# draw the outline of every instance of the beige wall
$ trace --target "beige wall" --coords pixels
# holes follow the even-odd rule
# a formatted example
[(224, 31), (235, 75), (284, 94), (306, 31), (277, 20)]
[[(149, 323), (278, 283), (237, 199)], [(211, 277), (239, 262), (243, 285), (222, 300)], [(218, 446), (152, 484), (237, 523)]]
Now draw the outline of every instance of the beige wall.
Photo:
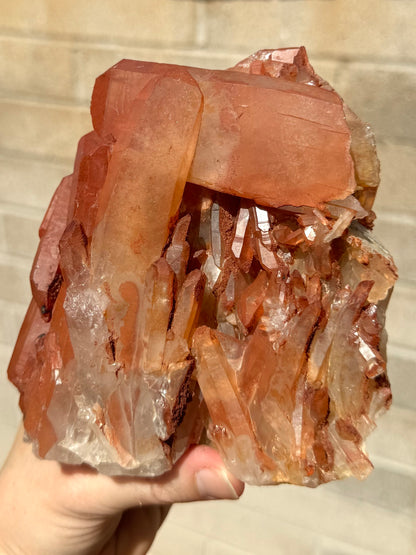
[(287, 486), (275, 488), (249, 488), (241, 501), (175, 507), (151, 553), (222, 555), (263, 554), (404, 554), (416, 552), (414, 530), (416, 493), (416, 309), (415, 253), (416, 217), (415, 173), (416, 165), (416, 0), (198, 0), (12, 0), (0, 1), (0, 351), (2, 366), (0, 397), (0, 444), (4, 458), (19, 418), (15, 393), (5, 380), (4, 373), (29, 297), (28, 273), (37, 242), (37, 228), (46, 204), (62, 176), (70, 172), (78, 138), (91, 128), (88, 107), (94, 78), (112, 64), (124, 57), (218, 68), (226, 68), (257, 49), (305, 44), (314, 67), (338, 89), (352, 108), (375, 128), (382, 165), (382, 184), (376, 206), (379, 215), (375, 232), (393, 252), (399, 267), (401, 278), (393, 296), (388, 317), (390, 368), (395, 403), (368, 444), (376, 469), (367, 482), (348, 481), (310, 490)]

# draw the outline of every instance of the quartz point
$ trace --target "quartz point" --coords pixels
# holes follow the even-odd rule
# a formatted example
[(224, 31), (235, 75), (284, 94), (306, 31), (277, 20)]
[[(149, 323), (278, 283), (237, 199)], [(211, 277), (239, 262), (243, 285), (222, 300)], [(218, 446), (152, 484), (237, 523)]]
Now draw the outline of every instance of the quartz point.
[(71, 464), (86, 463), (109, 475), (157, 476), (169, 470), (193, 443), (208, 442), (219, 450), (229, 470), (246, 482), (259, 485), (285, 482), (313, 487), (346, 476), (366, 477), (373, 467), (363, 446), (377, 419), (392, 403), (386, 368), (385, 311), (398, 273), (390, 254), (372, 237), (372, 206), (380, 178), (373, 131), (350, 110), (331, 86), (314, 72), (303, 47), (259, 51), (226, 71), (123, 60), (97, 78), (90, 107), (94, 129), (80, 140), (72, 175), (62, 179), (40, 228), (40, 242), (31, 273), (32, 298), (7, 373), (19, 390), (26, 432), (38, 456)]

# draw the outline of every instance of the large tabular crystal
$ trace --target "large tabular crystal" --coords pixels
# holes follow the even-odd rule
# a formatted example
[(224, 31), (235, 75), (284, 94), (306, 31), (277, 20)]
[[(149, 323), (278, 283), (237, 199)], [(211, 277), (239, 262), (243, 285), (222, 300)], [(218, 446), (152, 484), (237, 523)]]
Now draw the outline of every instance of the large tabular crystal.
[(391, 394), (386, 374), (384, 313), (397, 273), (390, 255), (371, 237), (372, 205), (378, 184), (378, 162), (371, 130), (350, 111), (329, 84), (314, 73), (303, 48), (257, 52), (227, 72), (123, 60), (97, 79), (91, 108), (94, 130), (80, 140), (73, 174), (63, 179), (40, 227), (40, 241), (31, 276), (33, 297), (9, 367), (9, 377), (19, 389), (26, 430), (39, 456), (68, 463), (87, 463), (106, 473), (152, 476), (168, 471), (191, 444), (209, 440), (217, 447), (231, 471), (246, 482), (257, 484), (288, 482), (310, 486), (351, 475), (363, 479), (372, 468), (362, 442), (374, 427), (376, 416), (390, 406)]

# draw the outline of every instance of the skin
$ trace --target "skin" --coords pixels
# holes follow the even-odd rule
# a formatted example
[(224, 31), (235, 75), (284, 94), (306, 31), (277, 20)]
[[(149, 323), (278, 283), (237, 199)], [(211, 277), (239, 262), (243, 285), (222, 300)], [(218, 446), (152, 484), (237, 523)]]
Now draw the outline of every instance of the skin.
[(0, 473), (0, 555), (138, 555), (146, 553), (150, 547), (159, 528), (173, 503), (213, 499), (237, 499), (243, 492), (244, 484), (227, 472), (217, 452), (206, 446), (197, 446), (188, 451), (169, 473), (157, 478), (145, 479), (126, 477), (113, 478), (105, 476), (86, 466), (77, 467), (39, 459), (33, 454), (31, 445), (23, 439), (23, 425), (19, 430), (10, 453)]

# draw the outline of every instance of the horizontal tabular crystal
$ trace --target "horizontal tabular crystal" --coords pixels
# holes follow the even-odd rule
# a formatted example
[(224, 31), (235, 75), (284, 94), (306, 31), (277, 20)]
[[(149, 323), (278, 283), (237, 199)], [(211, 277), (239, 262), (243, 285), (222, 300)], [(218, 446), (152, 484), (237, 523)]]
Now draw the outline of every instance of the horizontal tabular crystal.
[(371, 236), (372, 205), (378, 184), (378, 164), (371, 130), (350, 111), (331, 87), (313, 72), (303, 48), (257, 52), (227, 72), (124, 60), (97, 79), (91, 108), (94, 130), (80, 140), (73, 175), (63, 179), (40, 228), (41, 239), (31, 275), (33, 298), (9, 367), (9, 377), (20, 390), (26, 430), (39, 456), (74, 464), (85, 462), (105, 473), (155, 476), (167, 471), (192, 444), (208, 440), (219, 450), (230, 471), (248, 483), (263, 484), (286, 482), (310, 486), (352, 475), (363, 479), (373, 467), (364, 450), (364, 440), (375, 425), (375, 417), (389, 407), (392, 398), (386, 374), (384, 312), (398, 273), (390, 256)]

